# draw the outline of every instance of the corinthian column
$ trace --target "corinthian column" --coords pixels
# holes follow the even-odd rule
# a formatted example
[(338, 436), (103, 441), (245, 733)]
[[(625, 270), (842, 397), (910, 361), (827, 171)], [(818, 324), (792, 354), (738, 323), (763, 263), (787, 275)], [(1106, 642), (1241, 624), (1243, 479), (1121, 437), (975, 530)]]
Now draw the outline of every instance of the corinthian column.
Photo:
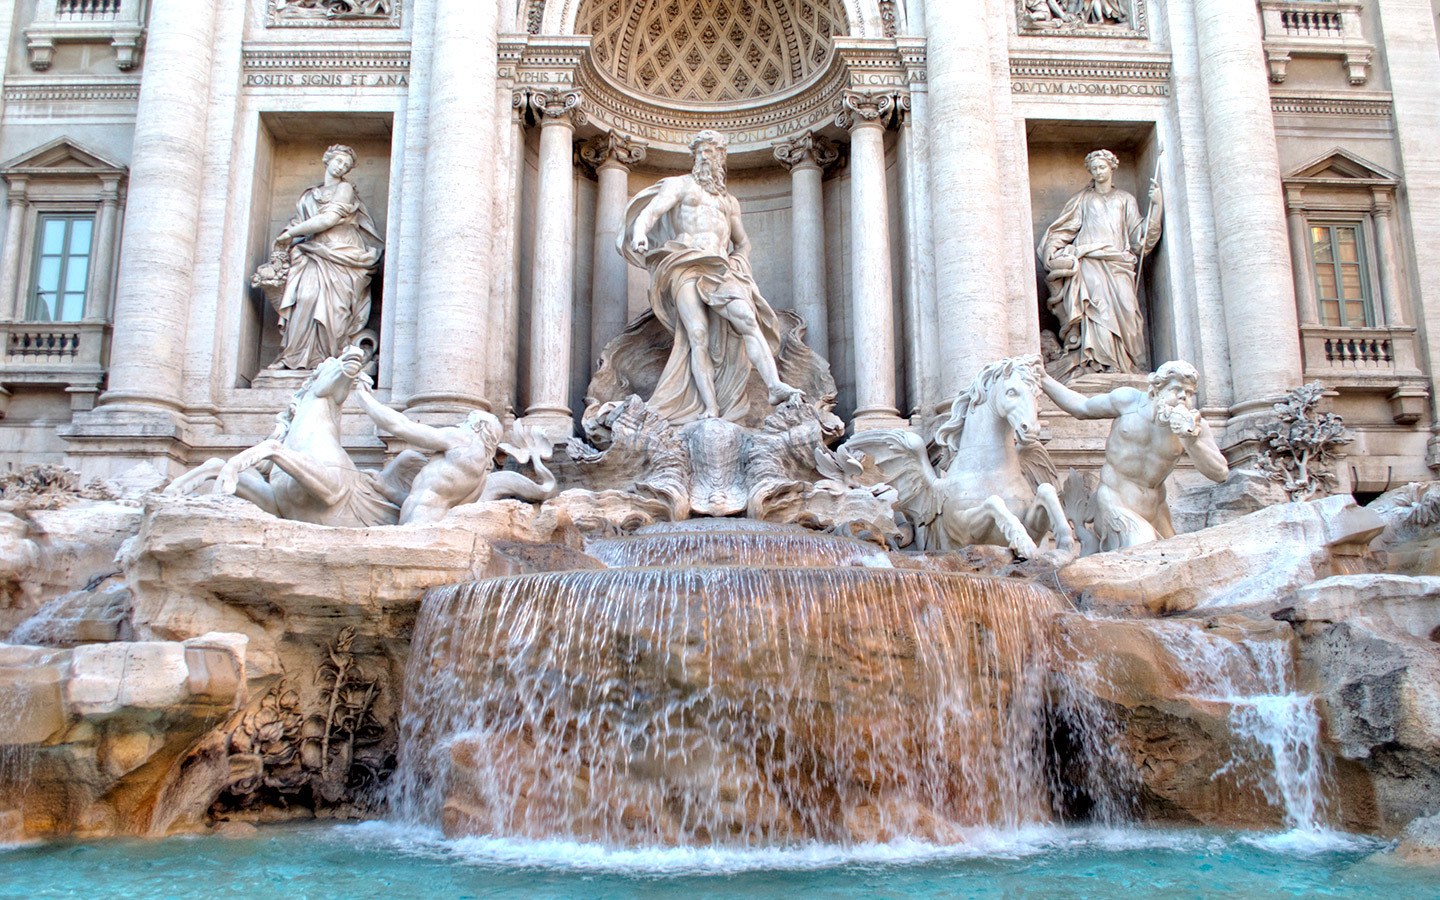
[(591, 360), (598, 362), (606, 344), (620, 333), (627, 321), (628, 305), (628, 265), (617, 249), (617, 238), (623, 226), (624, 211), (628, 197), (628, 179), (630, 167), (645, 159), (646, 145), (612, 132), (598, 136), (582, 146), (580, 153), (582, 160), (596, 171), (598, 185), (593, 245), (592, 282), (592, 304), (594, 311), (592, 323)]
[(856, 406), (853, 423), (854, 431), (903, 426), (896, 404), (894, 312), (884, 142), (885, 129), (895, 110), (894, 95), (845, 93), (842, 98), (842, 109), (836, 123), (851, 132), (852, 319), (856, 390)]
[(183, 376), (184, 348), (204, 182), (205, 142), (216, 18), (216, 0), (156, 0), (151, 4), (147, 41), (148, 47), (134, 134), (130, 185), (116, 295), (108, 391), (99, 399), (104, 406), (159, 410), (179, 410)]
[(1010, 321), (1003, 265), (1002, 183), (999, 166), (996, 134), (1001, 134), (992, 96), (991, 51), (986, 0), (947, 0), (925, 3), (930, 147), (930, 196), (934, 250), (938, 361), (935, 371), (938, 391), (944, 400), (955, 396), (983, 366), (1007, 355)]
[(776, 147), (774, 156), (790, 170), (792, 178), (792, 300), (794, 308), (806, 324), (806, 343), (822, 357), (829, 358), (828, 307), (824, 246), (824, 226), (822, 182), (824, 170), (839, 160), (839, 149), (833, 142), (812, 132), (807, 132), (794, 140)]
[(436, 0), (429, 94), (429, 139), (425, 160), (420, 286), (416, 334), (414, 392), (408, 399), (408, 407), (441, 410), (486, 407), (487, 336), (491, 298), (493, 178), (481, 170), (497, 158), (493, 102), (497, 88), (497, 3), (471, 0)]
[(1218, 235), (1218, 260), (1236, 404), (1231, 411), (1237, 415), (1265, 410), (1273, 399), (1300, 383), (1302, 370), (1295, 295), (1277, 149), (1259, 20), (1253, 0), (1207, 0), (1194, 6), (1208, 160), (1215, 221), (1225, 223)]
[(543, 428), (554, 440), (563, 440), (573, 434), (573, 422), (569, 404), (569, 392), (575, 256), (575, 199), (573, 145), (580, 93), (553, 89), (531, 94), (531, 109), (540, 120), (539, 173), (531, 286), (530, 403), (526, 412), (527, 425)]

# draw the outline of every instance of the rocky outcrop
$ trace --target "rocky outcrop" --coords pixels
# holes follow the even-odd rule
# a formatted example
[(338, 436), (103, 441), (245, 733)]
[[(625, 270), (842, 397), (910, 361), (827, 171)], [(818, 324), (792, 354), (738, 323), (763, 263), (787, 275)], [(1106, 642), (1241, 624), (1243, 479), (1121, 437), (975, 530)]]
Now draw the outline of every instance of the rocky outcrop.
[(1407, 864), (1431, 866), (1440, 866), (1440, 813), (1415, 819), (1404, 829), (1394, 853), (1396, 859)]
[(67, 650), (0, 644), (0, 807), (26, 836), (145, 834), (163, 831), (174, 809), (158, 801), (179, 776), (179, 760), (204, 733), (228, 718), (246, 701), (245, 638), (239, 635), (209, 634), (185, 641), (93, 644)]
[(1440, 809), (1440, 646), (1431, 638), (1440, 622), (1440, 579), (1393, 576), (1330, 578), (1297, 593), (1292, 603), (1276, 615), (1292, 623), (1299, 641), (1303, 676), (1320, 699), (1329, 737), (1340, 760), (1341, 789), (1356, 797), (1354, 804), (1369, 803), (1374, 811), (1358, 825), (1391, 834), (1416, 817)]
[(1385, 525), (1375, 514), (1357, 506), (1350, 497), (1332, 497), (1322, 500), (1273, 506), (1213, 528), (1123, 550), (1086, 557), (1062, 569), (1058, 575), (1062, 588), (1076, 597), (1081, 606), (1122, 614), (1166, 614), (1199, 609), (1210, 611), (1249, 606), (1262, 607), (1277, 604), (1296, 590), (1321, 578), (1366, 569), (1367, 546)]
[[(1232, 644), (1238, 654), (1241, 641), (1288, 641), (1285, 627), (1235, 617), (1183, 622), (1158, 622), (1067, 614), (1057, 620), (1058, 669), (1068, 673), (1069, 689), (1095, 700), (1119, 727), (1116, 743), (1134, 780), (1139, 814), (1146, 820), (1224, 827), (1273, 827), (1283, 823), (1283, 812), (1264, 793), (1269, 761), (1235, 729), (1235, 705), (1219, 696), (1212, 681), (1218, 673), (1196, 669), (1205, 662), (1186, 652), (1198, 643)], [(1183, 629), (1195, 629), (1195, 636), (1184, 635)]]

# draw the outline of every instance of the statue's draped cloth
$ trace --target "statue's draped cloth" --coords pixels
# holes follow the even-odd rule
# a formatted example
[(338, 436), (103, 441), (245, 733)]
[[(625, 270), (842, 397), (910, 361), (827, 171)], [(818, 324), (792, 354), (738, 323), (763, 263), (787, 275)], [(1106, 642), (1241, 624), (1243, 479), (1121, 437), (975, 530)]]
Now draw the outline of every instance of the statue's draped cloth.
[(383, 242), (363, 202), (347, 181), (328, 188), (323, 185), (308, 189), (299, 199), (292, 225), (323, 213), (333, 213), (340, 219), (337, 225), (293, 245), (290, 254), (291, 269), (276, 311), (285, 324), (279, 364), (291, 369), (310, 369), (329, 357), (338, 356), (365, 326), (371, 312), (371, 278), (382, 254)]
[[(1050, 272), (1046, 280), (1051, 292), (1049, 306), (1060, 322), (1059, 339), (1066, 352), (1078, 352), (1078, 363), (1083, 367), (1097, 367), (1120, 372), (1134, 372), (1144, 344), (1143, 327), (1136, 282), (1138, 255), (1153, 250), (1159, 239), (1158, 218), (1147, 234), (1147, 225), (1134, 196), (1117, 188), (1104, 195), (1091, 187), (1074, 196), (1043, 236), (1039, 256)], [(1075, 260), (1076, 249), (1088, 245), (1103, 247)], [(1061, 260), (1073, 270), (1073, 275), (1056, 271)]]
[(738, 254), (722, 256), (675, 241), (674, 210), (664, 214), (647, 236), (650, 248), (642, 257), (629, 246), (636, 220), (660, 191), (658, 184), (640, 192), (629, 202), (618, 241), (619, 250), (630, 263), (650, 272), (649, 304), (656, 317), (674, 336), (672, 350), (648, 405), (676, 426), (699, 419), (705, 409), (692, 372), (690, 342), (675, 300), (683, 286), (693, 281), (707, 310), (708, 326), (707, 348), (714, 370), (715, 394), (721, 417), (735, 422), (745, 417), (749, 408), (748, 383), (752, 368), (741, 337), (718, 311), (734, 299), (749, 299), (754, 309), (759, 329), (773, 356), (779, 356), (780, 341), (778, 316), (756, 286), (748, 260)]

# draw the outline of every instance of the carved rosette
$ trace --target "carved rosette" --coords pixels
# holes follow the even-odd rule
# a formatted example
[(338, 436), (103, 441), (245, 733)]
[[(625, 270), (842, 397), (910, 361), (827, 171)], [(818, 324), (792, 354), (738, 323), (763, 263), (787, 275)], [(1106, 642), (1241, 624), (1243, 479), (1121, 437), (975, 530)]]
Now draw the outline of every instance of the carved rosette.
[(644, 142), (633, 140), (617, 133), (611, 132), (595, 137), (581, 144), (578, 153), (582, 162), (595, 172), (608, 165), (617, 165), (628, 168), (642, 162), (646, 155), (647, 146)]
[(550, 125), (564, 125), (573, 128), (585, 123), (585, 117), (579, 109), (582, 94), (576, 89), (550, 88), (530, 91), (528, 97), (529, 110), (537, 123), (543, 127)]
[(840, 158), (840, 148), (836, 143), (811, 131), (807, 131), (793, 140), (777, 146), (774, 151), (775, 158), (788, 169), (807, 167), (813, 167), (825, 170), (836, 164)]
[(838, 127), (850, 130), (867, 126), (888, 127), (895, 118), (898, 110), (897, 97), (894, 92), (866, 92), (844, 91), (840, 99), (840, 108), (834, 121)]

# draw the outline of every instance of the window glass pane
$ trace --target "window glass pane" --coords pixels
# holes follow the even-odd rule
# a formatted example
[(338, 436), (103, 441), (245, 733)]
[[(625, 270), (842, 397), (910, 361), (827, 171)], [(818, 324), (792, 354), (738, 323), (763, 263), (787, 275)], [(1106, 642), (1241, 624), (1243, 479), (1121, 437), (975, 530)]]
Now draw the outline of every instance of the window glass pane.
[(1337, 227), (1335, 231), (1340, 259), (1344, 262), (1358, 262), (1357, 236), (1356, 229), (1352, 227)]
[(48, 255), (58, 255), (63, 251), (66, 220), (61, 218), (42, 219), (42, 238), (41, 253)]
[(37, 274), (37, 289), (41, 291), (52, 292), (59, 289), (59, 283), (61, 267), (61, 257), (43, 257), (40, 262)]
[(1318, 263), (1333, 261), (1329, 228), (1318, 226), (1312, 228), (1312, 252), (1314, 260)]
[(93, 220), (86, 218), (77, 218), (73, 220), (69, 252), (73, 255), (89, 256), (93, 227)]
[(1343, 296), (1348, 299), (1357, 299), (1363, 297), (1361, 286), (1361, 271), (1358, 265), (1347, 265), (1341, 265)]
[(1318, 286), (1318, 294), (1323, 298), (1336, 298), (1338, 294), (1333, 264), (1323, 263), (1316, 266), (1316, 275)]
[(1346, 301), (1345, 308), (1346, 324), (1353, 327), (1371, 326), (1364, 301)]
[(64, 301), (58, 321), (72, 322), (81, 320), (84, 316), (84, 306), (85, 294), (81, 292), (68, 292), (63, 295)]
[(51, 293), (40, 293), (36, 299), (35, 306), (30, 313), (30, 318), (36, 321), (52, 321), (54, 317), (55, 294)]
[(1340, 325), (1341, 321), (1338, 300), (1321, 300), (1321, 312), (1322, 324), (1329, 325)]
[(67, 291), (76, 291), (83, 292), (86, 287), (86, 280), (88, 272), (88, 259), (83, 256), (71, 256), (68, 261), (66, 272), (65, 287)]

